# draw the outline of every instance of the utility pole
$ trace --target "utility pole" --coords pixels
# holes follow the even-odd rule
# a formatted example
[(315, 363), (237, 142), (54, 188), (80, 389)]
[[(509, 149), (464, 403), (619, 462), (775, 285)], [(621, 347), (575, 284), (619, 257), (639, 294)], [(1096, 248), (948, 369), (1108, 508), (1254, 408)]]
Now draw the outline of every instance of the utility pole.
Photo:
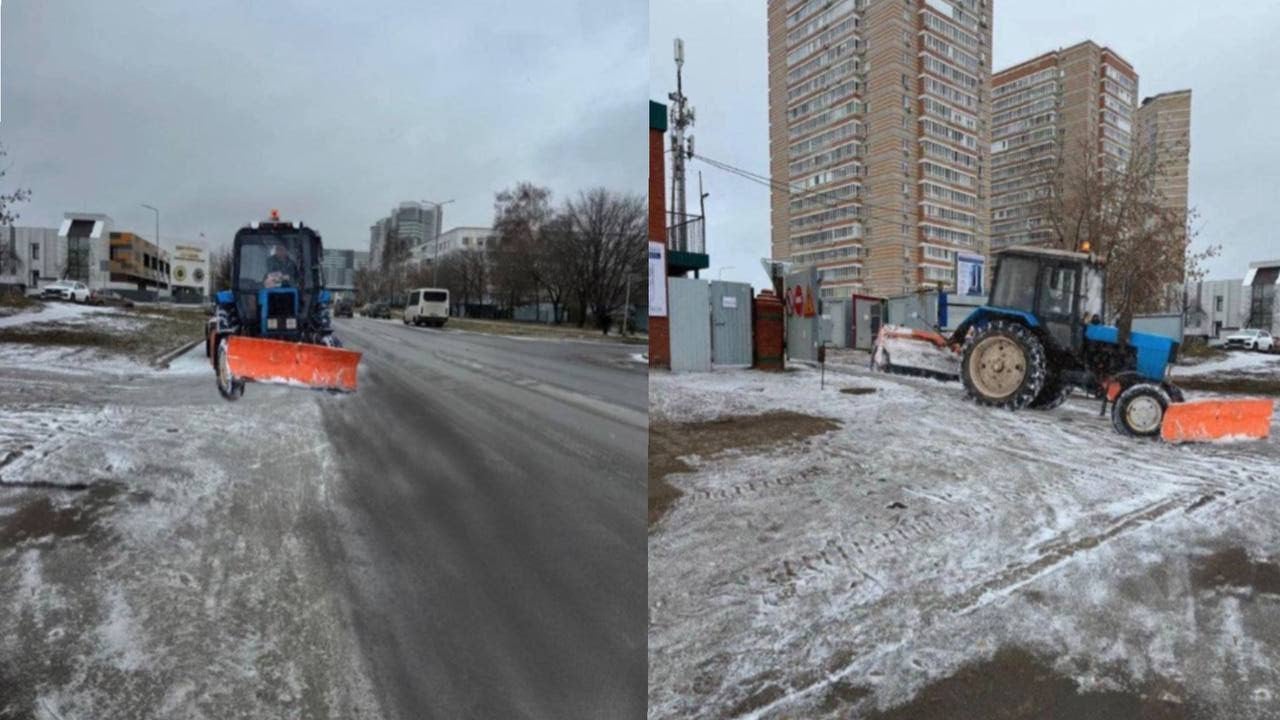
[(622, 328), (622, 335), (624, 338), (627, 334), (628, 321), (631, 309), (631, 298), (630, 294), (631, 290), (631, 283), (632, 277), (629, 272), (626, 277), (626, 300), (625, 304)]
[[(156, 260), (163, 264), (162, 246), (159, 231), (160, 213), (157, 207), (147, 204), (141, 204), (141, 206), (154, 212), (155, 216), (155, 242), (159, 255)], [(157, 295), (156, 300), (160, 300), (159, 284), (157, 281)]]
[(685, 189), (686, 181), (686, 160), (693, 157), (694, 139), (691, 134), (686, 141), (685, 130), (693, 126), (695, 119), (695, 113), (683, 93), (682, 84), (682, 68), (684, 60), (684, 45), (682, 39), (676, 38), (674, 42), (674, 58), (677, 69), (677, 90), (669, 95), (672, 105), (670, 112), (672, 167), (672, 207), (676, 230), (674, 250), (688, 252), (688, 228), (686, 222), (687, 215)]

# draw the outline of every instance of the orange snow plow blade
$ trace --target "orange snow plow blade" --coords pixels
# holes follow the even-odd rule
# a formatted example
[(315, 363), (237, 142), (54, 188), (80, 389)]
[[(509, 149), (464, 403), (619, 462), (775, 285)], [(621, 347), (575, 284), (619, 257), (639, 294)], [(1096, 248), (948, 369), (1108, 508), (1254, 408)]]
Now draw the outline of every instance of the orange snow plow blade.
[(234, 336), (227, 340), (227, 358), (229, 371), (236, 379), (305, 386), (315, 388), (341, 390), (351, 392), (356, 391), (357, 369), (362, 354), (355, 351), (312, 344)]
[(1230, 400), (1202, 400), (1170, 404), (1165, 412), (1160, 434), (1165, 441), (1176, 443), (1226, 439), (1263, 439), (1268, 438), (1273, 410), (1273, 401), (1269, 399), (1234, 399)]

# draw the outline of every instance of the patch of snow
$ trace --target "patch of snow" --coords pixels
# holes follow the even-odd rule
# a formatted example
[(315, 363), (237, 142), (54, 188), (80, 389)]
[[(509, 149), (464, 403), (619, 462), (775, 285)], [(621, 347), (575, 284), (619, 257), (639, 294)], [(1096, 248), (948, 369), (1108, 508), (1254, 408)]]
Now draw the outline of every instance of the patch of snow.
[(1232, 351), (1224, 358), (1203, 362), (1193, 365), (1176, 365), (1172, 370), (1173, 376), (1192, 376), (1225, 373), (1261, 374), (1272, 374), (1280, 376), (1280, 354), (1239, 351)]
[[(786, 409), (836, 419), (841, 428), (806, 441), (706, 458), (685, 457), (694, 470), (667, 478), (685, 493), (649, 536), (649, 704), (651, 716), (723, 715), (768, 682), (790, 689), (781, 698), (745, 717), (838, 717), (820, 702), (835, 678), (873, 685), (876, 706), (904, 701), (928, 683), (1006, 644), (1026, 644), (1072, 660), (1071, 673), (1117, 660), (1139, 677), (1151, 672), (1174, 678), (1187, 666), (1205, 667), (1204, 679), (1182, 678), (1215, 701), (1231, 694), (1210, 679), (1228, 672), (1269, 672), (1280, 649), (1214, 644), (1219, 657), (1209, 663), (1201, 650), (1183, 554), (1197, 543), (1237, 532), (1268, 548), (1280, 540), (1271, 510), (1280, 496), (1280, 480), (1263, 470), (1280, 462), (1280, 440), (1174, 446), (1119, 437), (1093, 401), (1071, 401), (1060, 410), (1009, 412), (968, 403), (959, 384), (828, 367), (825, 391), (813, 369), (776, 373), (722, 370), (698, 375), (654, 373), (649, 380), (651, 421), (685, 422)], [(875, 388), (877, 393), (850, 396), (838, 392), (844, 385)], [(1205, 495), (1216, 499), (1188, 512)]]
[(117, 314), (114, 309), (66, 302), (47, 302), (41, 310), (28, 310), (12, 315), (0, 318), (0, 328), (11, 327), (34, 323), (90, 321), (89, 316)]

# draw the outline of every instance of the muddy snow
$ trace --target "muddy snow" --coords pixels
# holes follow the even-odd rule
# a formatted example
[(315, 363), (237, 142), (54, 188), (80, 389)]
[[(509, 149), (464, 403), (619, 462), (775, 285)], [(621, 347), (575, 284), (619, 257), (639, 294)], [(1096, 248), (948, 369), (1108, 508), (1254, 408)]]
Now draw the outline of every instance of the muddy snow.
[(316, 396), (263, 385), (234, 405), (219, 399), (201, 346), (161, 370), (137, 375), (79, 375), (0, 365), (0, 588), (0, 706), (0, 717), (71, 718), (104, 717), (373, 717), (379, 711), (344, 609), (331, 591), (329, 539), (321, 530), (339, 521), (329, 495), (335, 459), (324, 435)]
[[(723, 417), (786, 411), (829, 418), (840, 426), (823, 434), (762, 447), (679, 457), (686, 468), (665, 478), (682, 493), (649, 534), (650, 717), (941, 717), (934, 697), (975, 698), (969, 708), (980, 717), (1043, 717), (1064, 691), (1097, 717), (1127, 717), (1125, 710), (1161, 711), (1150, 694), (1201, 717), (1258, 718), (1280, 714), (1280, 602), (1270, 572), (1280, 537), (1274, 509), (1280, 493), (1280, 428), (1266, 442), (1176, 446), (1118, 437), (1093, 401), (1073, 400), (1055, 411), (1013, 413), (977, 407), (963, 399), (959, 384), (828, 367), (825, 391), (816, 371), (650, 375), (651, 423), (697, 423)], [(1022, 686), (1023, 695), (983, 686), (1009, 654), (1033, 658), (1062, 682)]]

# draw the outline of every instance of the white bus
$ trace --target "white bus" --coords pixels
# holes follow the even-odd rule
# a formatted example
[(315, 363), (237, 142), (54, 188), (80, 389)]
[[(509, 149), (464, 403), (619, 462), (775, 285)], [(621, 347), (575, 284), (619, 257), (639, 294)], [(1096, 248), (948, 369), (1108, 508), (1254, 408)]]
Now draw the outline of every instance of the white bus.
[(449, 295), (448, 290), (440, 288), (421, 288), (409, 291), (403, 317), (404, 324), (441, 326), (445, 324), (449, 315)]

